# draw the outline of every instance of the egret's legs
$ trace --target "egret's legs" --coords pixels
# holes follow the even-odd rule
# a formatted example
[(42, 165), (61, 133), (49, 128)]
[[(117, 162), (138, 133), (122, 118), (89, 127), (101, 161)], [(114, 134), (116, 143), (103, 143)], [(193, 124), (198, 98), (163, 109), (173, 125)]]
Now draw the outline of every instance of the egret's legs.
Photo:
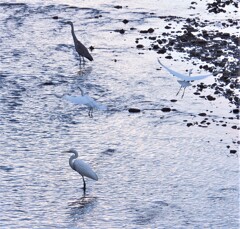
[(93, 118), (93, 108), (89, 108), (89, 110), (88, 114), (90, 118)]
[(83, 180), (83, 189), (85, 193), (86, 187), (86, 183), (84, 177), (85, 176), (82, 176)]
[(182, 85), (176, 95), (177, 96), (181, 90), (182, 89)]
[(186, 87), (184, 87), (183, 93), (181, 98), (185, 97), (184, 96)]

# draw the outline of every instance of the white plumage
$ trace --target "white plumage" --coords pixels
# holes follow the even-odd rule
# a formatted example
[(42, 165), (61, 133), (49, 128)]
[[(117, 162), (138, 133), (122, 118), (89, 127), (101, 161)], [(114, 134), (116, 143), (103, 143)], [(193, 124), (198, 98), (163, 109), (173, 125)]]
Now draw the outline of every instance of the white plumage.
[(107, 108), (106, 106), (99, 103), (92, 98), (88, 95), (84, 93), (83, 89), (80, 86), (79, 88), (81, 91), (81, 96), (74, 96), (64, 95), (63, 98), (68, 101), (75, 104), (80, 105), (86, 105), (89, 109), (89, 116), (92, 117), (93, 109), (103, 110), (107, 110)]
[(194, 76), (190, 75), (192, 74), (192, 69), (189, 70), (189, 75), (185, 75), (177, 72), (169, 68), (161, 63), (159, 59), (158, 60), (159, 64), (171, 74), (176, 77), (182, 80), (178, 80), (178, 82), (181, 86), (179, 90), (176, 95), (180, 94), (179, 93), (182, 88), (184, 89), (183, 91), (182, 98), (183, 98), (185, 91), (186, 87), (187, 87), (191, 85), (190, 81), (199, 80), (207, 78), (207, 77), (212, 76), (212, 74), (202, 75)]
[(167, 67), (161, 63), (159, 59), (158, 60), (159, 64), (164, 68), (170, 73), (174, 76), (180, 78), (181, 80), (188, 81), (200, 80), (208, 77), (212, 75), (212, 74), (203, 75), (193, 76), (191, 75), (192, 71), (193, 70), (189, 71), (189, 75), (185, 75), (177, 72)]
[(72, 169), (79, 173), (82, 177), (84, 186), (83, 185), (84, 192), (86, 188), (86, 184), (84, 178), (84, 177), (88, 177), (89, 178), (97, 181), (98, 180), (98, 176), (97, 175), (87, 163), (82, 160), (78, 159), (78, 153), (75, 149), (71, 149), (63, 152), (64, 153), (71, 153), (75, 154), (73, 155), (69, 158), (69, 164)]
[(98, 179), (98, 178), (97, 174), (93, 171), (89, 165), (82, 160), (78, 159), (76, 159), (73, 161), (72, 168), (76, 171), (81, 175), (97, 181)]

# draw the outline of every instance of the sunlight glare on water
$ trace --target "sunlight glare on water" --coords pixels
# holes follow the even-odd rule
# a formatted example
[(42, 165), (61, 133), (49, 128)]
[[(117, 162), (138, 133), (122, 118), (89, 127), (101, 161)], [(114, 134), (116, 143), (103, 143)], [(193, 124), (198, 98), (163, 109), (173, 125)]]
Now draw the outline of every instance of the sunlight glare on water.
[[(171, 2), (167, 5), (155, 0), (140, 4), (133, 1), (80, 1), (24, 1), (0, 2), (0, 46), (1, 50), (0, 87), (0, 128), (1, 134), (0, 175), (0, 228), (179, 228), (238, 228), (238, 191), (238, 160), (236, 155), (230, 155), (227, 146), (238, 140), (237, 131), (230, 127), (237, 124), (234, 114), (229, 112), (233, 107), (221, 96), (212, 102), (193, 95), (193, 87), (187, 88), (184, 99), (175, 96), (179, 86), (176, 79), (163, 70), (158, 71), (157, 53), (137, 50), (135, 41), (139, 30), (160, 25), (157, 18), (152, 16), (151, 12), (161, 15), (179, 15), (191, 13), (187, 6), (191, 1)], [(86, 195), (83, 194), (82, 178), (68, 166), (69, 155), (60, 152), (75, 147), (79, 153), (79, 157), (90, 164), (99, 176), (98, 182), (86, 178), (87, 188)], [(94, 110), (92, 118), (88, 118), (88, 107), (70, 103), (60, 97), (64, 95), (76, 96), (81, 94), (78, 86), (82, 86), (92, 98), (108, 107), (108, 111)], [(91, 53), (95, 61), (88, 62), (80, 71), (78, 57), (74, 49), (70, 26), (62, 23), (70, 19), (74, 22), (76, 34), (87, 47), (96, 47)], [(190, 62), (180, 62), (164, 59), (166, 65), (183, 72), (187, 69), (194, 67)], [(207, 112), (206, 118), (213, 123), (206, 128), (200, 128), (196, 123), (207, 122), (197, 114)], [(140, 113), (128, 113), (130, 107), (142, 109)], [(122, 28), (129, 28), (124, 35), (114, 31)], [(164, 107), (170, 107), (172, 112), (161, 112)], [(131, 20), (130, 25), (121, 23), (123, 19)], [(213, 94), (213, 90), (207, 88), (206, 93)], [(190, 127), (186, 126), (187, 121), (195, 124)], [(213, 78), (203, 82), (214, 83)], [(118, 5), (122, 5), (121, 10), (113, 7)], [(227, 121), (227, 127), (221, 127)], [(176, 58), (182, 55), (176, 53)], [(175, 103), (170, 101), (177, 98)]]

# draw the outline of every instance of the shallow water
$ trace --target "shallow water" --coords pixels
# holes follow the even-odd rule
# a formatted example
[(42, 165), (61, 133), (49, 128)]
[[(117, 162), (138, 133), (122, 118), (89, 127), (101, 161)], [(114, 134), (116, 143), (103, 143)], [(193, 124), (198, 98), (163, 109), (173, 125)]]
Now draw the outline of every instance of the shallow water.
[[(193, 87), (188, 87), (183, 99), (175, 95), (179, 88), (177, 80), (159, 67), (157, 60), (158, 55), (152, 51), (136, 49), (135, 39), (139, 36), (139, 30), (158, 27), (165, 23), (151, 13), (158, 15), (172, 15), (187, 16), (203, 11), (202, 4), (194, 11), (188, 9), (189, 1), (171, 6), (163, 5), (157, 0), (152, 0), (147, 4), (138, 4), (133, 1), (108, 1), (84, 1), (80, 4), (75, 1), (68, 1), (61, 5), (58, 1), (25, 1), (14, 3), (0, 3), (0, 46), (1, 50), (0, 89), (0, 147), (1, 151), (0, 158), (0, 228), (174, 228), (239, 228), (238, 180), (239, 170), (237, 154), (229, 154), (229, 148), (238, 150), (238, 131), (231, 126), (238, 125), (236, 115), (230, 112), (234, 107), (222, 96), (211, 102), (193, 94), (195, 91)], [(83, 194), (81, 177), (68, 166), (68, 156), (60, 151), (73, 147), (78, 150), (81, 158), (90, 163), (99, 176), (99, 181), (87, 180), (87, 192)], [(94, 111), (92, 119), (88, 117), (87, 107), (72, 104), (55, 95), (80, 95), (79, 85), (85, 88), (91, 97), (108, 107), (108, 111)], [(77, 35), (88, 48), (91, 44), (95, 48), (92, 53), (95, 62), (89, 62), (80, 70), (78, 64), (78, 58), (74, 50), (69, 26), (61, 23), (70, 19), (74, 22)], [(207, 73), (198, 71), (191, 61), (181, 62), (182, 54), (175, 53), (176, 61), (163, 59), (165, 64), (183, 72), (187, 69), (194, 68), (195, 74)], [(134, 114), (127, 112), (130, 107), (140, 108), (142, 112)], [(202, 94), (209, 95), (215, 92), (206, 88)], [(115, 29), (126, 29), (125, 34), (115, 33)], [(210, 85), (215, 78), (209, 78), (203, 82)], [(172, 108), (171, 112), (161, 112), (164, 107)], [(123, 25), (122, 19), (128, 19), (130, 23)], [(122, 9), (113, 8), (117, 5), (123, 5)], [(54, 20), (52, 16), (59, 16), (58, 20)], [(218, 15), (220, 21), (224, 16)], [(187, 123), (194, 124), (188, 128)], [(129, 30), (132, 26), (137, 30)], [(206, 112), (206, 116), (198, 115)]]

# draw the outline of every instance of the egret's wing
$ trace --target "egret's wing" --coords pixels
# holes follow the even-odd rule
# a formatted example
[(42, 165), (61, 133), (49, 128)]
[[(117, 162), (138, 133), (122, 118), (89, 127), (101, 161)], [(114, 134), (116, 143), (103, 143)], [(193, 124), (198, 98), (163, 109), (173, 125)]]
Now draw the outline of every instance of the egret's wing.
[(85, 176), (92, 179), (97, 181), (98, 179), (98, 178), (97, 174), (93, 171), (89, 165), (82, 160), (78, 159), (73, 162), (73, 166), (74, 170), (78, 172), (80, 175)]
[(104, 111), (108, 110), (107, 109), (107, 106), (106, 106), (102, 104), (99, 104), (98, 102), (98, 109)]
[(94, 107), (99, 110), (104, 110), (102, 111), (107, 110), (107, 106), (104, 105), (99, 103), (99, 102), (94, 101)]
[(210, 76), (212, 76), (212, 74), (207, 74), (209, 75), (203, 75), (193, 76), (187, 77), (190, 79), (187, 81), (196, 80), (200, 80), (206, 78)]
[(77, 104), (82, 105), (80, 104), (86, 105), (88, 101), (86, 100), (85, 96), (73, 96), (65, 95), (63, 98), (66, 100), (75, 104)]
[(168, 72), (176, 77), (180, 78), (180, 79), (188, 81), (190, 77), (187, 76), (177, 72), (167, 67), (161, 63), (159, 59), (158, 60), (159, 64), (168, 71)]
[(162, 67), (166, 69), (168, 72), (177, 77), (183, 80), (187, 81), (200, 80), (208, 77), (212, 75), (212, 74), (205, 75), (191, 76), (184, 75), (173, 70), (167, 67), (161, 63), (159, 59), (158, 60), (158, 61)]
[(87, 95), (84, 96), (88, 102), (88, 105), (94, 108), (101, 110), (107, 110), (107, 107), (106, 106), (99, 103), (89, 96)]

